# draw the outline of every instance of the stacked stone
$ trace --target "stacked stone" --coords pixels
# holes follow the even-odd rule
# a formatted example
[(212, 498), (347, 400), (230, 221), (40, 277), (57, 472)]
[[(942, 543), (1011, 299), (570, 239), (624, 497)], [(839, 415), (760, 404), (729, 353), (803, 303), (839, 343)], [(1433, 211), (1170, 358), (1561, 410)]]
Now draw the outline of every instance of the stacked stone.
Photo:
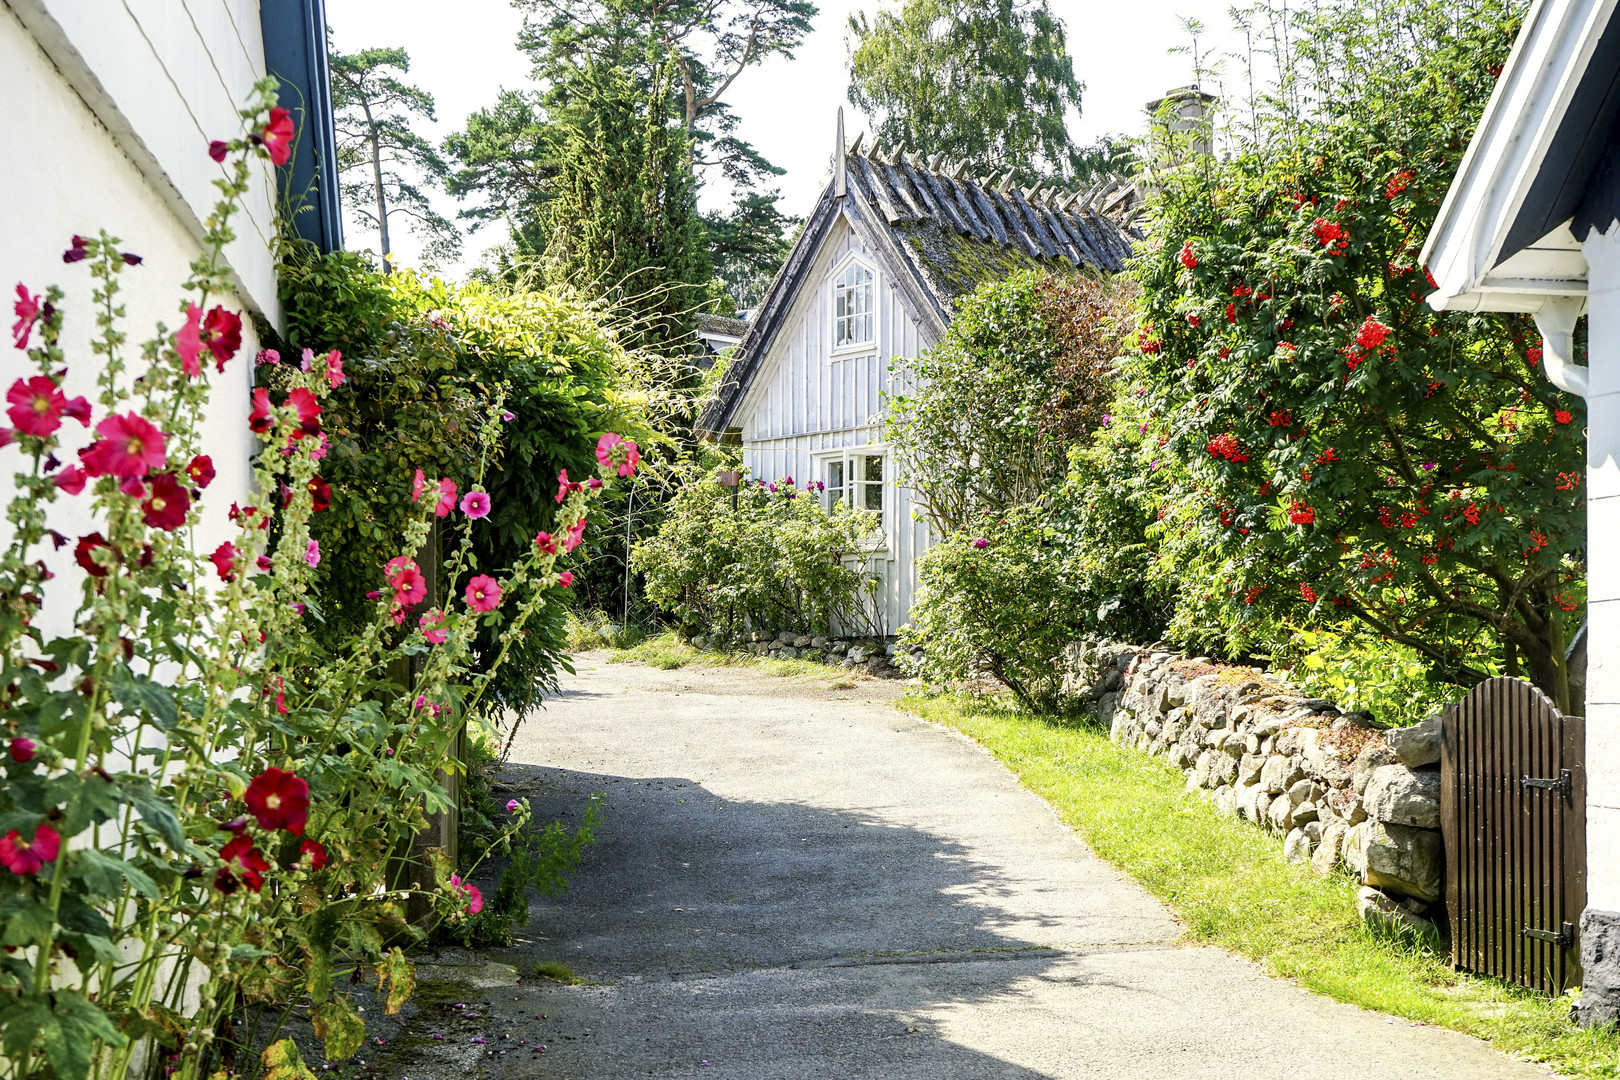
[(1062, 658), (1065, 693), (1091, 701), (1114, 741), (1162, 758), (1187, 773), (1187, 789), (1207, 794), (1222, 812), (1248, 820), (1283, 837), (1285, 857), (1309, 863), (1324, 876), (1346, 864), (1364, 884), (1357, 898), (1362, 917), (1371, 924), (1432, 933), (1442, 894), (1444, 854), (1439, 829), (1439, 718), (1399, 730), (1378, 730), (1365, 714), (1343, 714), (1332, 702), (1305, 696), (1253, 669), (1211, 665), (1207, 659), (1106, 641), (1086, 640), (1069, 645)]
[[(901, 645), (892, 639), (870, 638), (836, 638), (789, 630), (777, 631), (756, 630), (747, 633), (739, 646), (744, 651), (775, 659), (797, 659), (825, 663), (863, 672), (880, 678), (899, 679), (909, 677), (905, 665), (907, 657), (919, 654), (920, 650)], [(721, 647), (718, 637), (699, 634), (688, 639), (694, 648)]]

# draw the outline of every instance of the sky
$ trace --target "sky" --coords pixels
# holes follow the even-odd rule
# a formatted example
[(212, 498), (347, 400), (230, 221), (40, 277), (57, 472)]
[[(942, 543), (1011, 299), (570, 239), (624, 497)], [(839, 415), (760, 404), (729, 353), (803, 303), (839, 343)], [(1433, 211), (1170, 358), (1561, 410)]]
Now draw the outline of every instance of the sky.
[[(1203, 56), (1239, 49), (1242, 41), (1228, 30), (1228, 0), (1050, 0), (1054, 13), (1064, 21), (1074, 70), (1085, 86), (1080, 117), (1071, 119), (1071, 130), (1082, 145), (1106, 134), (1140, 134), (1145, 124), (1144, 104), (1167, 90), (1194, 81), (1191, 55), (1171, 51), (1191, 44), (1182, 20), (1197, 19), (1206, 27), (1197, 44)], [(528, 84), (528, 61), (514, 46), (522, 16), (502, 0), (338, 0), (327, 0), (327, 17), (339, 51), (385, 46), (403, 46), (411, 59), (410, 80), (436, 97), (438, 124), (423, 126), (422, 134), (436, 140), (460, 128), (467, 115), (492, 103), (503, 88), (520, 88)], [(803, 217), (813, 205), (827, 179), (838, 107), (845, 108), (846, 137), (852, 140), (866, 125), (846, 99), (849, 14), (897, 6), (896, 0), (822, 0), (813, 30), (792, 59), (776, 57), (740, 76), (727, 96), (740, 120), (738, 134), (787, 173), (778, 178), (784, 212)], [(483, 251), (505, 238), (488, 228), (467, 238), (460, 263), (440, 268), (454, 277), (481, 263)], [(400, 219), (394, 227), (397, 259), (414, 266), (418, 247)], [(367, 239), (351, 221), (346, 228), (347, 247), (361, 248)], [(437, 209), (453, 220), (458, 203), (440, 195)], [(710, 190), (708, 199), (724, 198), (722, 191)]]

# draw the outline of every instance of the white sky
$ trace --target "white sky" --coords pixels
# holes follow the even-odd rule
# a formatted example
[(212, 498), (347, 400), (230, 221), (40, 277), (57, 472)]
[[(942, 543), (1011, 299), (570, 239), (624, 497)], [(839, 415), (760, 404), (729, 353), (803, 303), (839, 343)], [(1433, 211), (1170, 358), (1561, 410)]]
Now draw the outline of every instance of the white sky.
[[(411, 56), (410, 80), (436, 97), (439, 124), (422, 132), (436, 140), (459, 128), (467, 115), (493, 102), (501, 89), (526, 86), (529, 66), (514, 44), (521, 17), (505, 0), (342, 0), (327, 0), (327, 16), (339, 51), (402, 45)], [(1066, 23), (1068, 46), (1077, 76), (1086, 86), (1081, 117), (1071, 128), (1082, 144), (1108, 133), (1140, 134), (1144, 121), (1143, 105), (1166, 90), (1192, 81), (1192, 57), (1170, 51), (1188, 43), (1180, 20), (1193, 16), (1206, 26), (1200, 50), (1238, 48), (1242, 42), (1227, 32), (1229, 0), (1052, 0), (1053, 11)], [(792, 60), (777, 58), (740, 76), (727, 96), (741, 121), (738, 134), (787, 173), (779, 178), (785, 212), (803, 217), (824, 186), (834, 139), (836, 109), (844, 104), (848, 139), (864, 128), (862, 117), (847, 105), (847, 20), (850, 12), (897, 6), (897, 0), (822, 0), (813, 31)], [(479, 263), (482, 251), (503, 238), (488, 229), (467, 238), (462, 263), (444, 268), (453, 275)], [(418, 249), (402, 218), (395, 221), (396, 257), (412, 264)], [(363, 247), (365, 238), (351, 222), (345, 229), (348, 247)], [(457, 202), (441, 196), (438, 209), (453, 220)]]

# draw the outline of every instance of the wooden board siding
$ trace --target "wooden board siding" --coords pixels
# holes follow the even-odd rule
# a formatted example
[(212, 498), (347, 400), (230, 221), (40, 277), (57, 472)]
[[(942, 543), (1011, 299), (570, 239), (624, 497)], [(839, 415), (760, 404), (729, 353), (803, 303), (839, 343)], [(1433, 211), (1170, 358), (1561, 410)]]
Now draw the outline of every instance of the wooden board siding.
[[(906, 308), (895, 283), (878, 269), (878, 308), (875, 321), (876, 349), (872, 353), (832, 358), (831, 273), (852, 250), (877, 268), (878, 264), (845, 220), (831, 230), (800, 290), (787, 319), (739, 409), (745, 463), (754, 477), (771, 480), (791, 475), (799, 486), (816, 478), (814, 455), (825, 450), (882, 444), (882, 393), (890, 386), (889, 366), (894, 355), (915, 356), (934, 341)], [(889, 542), (882, 569), (887, 630), (890, 634), (905, 621), (915, 590), (913, 563), (929, 544), (927, 526), (913, 520), (909, 491), (896, 482), (896, 461), (887, 452), (884, 526)]]

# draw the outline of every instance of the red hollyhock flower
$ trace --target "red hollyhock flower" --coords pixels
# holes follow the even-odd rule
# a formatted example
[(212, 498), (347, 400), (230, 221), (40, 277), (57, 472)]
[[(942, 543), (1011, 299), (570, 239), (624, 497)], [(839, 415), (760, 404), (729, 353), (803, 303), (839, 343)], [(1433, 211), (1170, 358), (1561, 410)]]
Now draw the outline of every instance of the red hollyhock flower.
[(250, 428), (253, 432), (262, 434), (271, 430), (274, 424), (271, 405), (267, 388), (258, 388), (253, 391), (252, 400), (252, 409), (250, 415)]
[(330, 508), (331, 490), (329, 484), (318, 475), (311, 478), (307, 485), (308, 489), (312, 496), (312, 512), (324, 512)]
[(186, 311), (186, 322), (174, 337), (174, 346), (181, 360), (182, 370), (185, 375), (192, 378), (200, 377), (202, 373), (200, 357), (203, 347), (202, 331), (201, 330), (203, 314), (201, 307), (188, 303)]
[(295, 132), (294, 124), (289, 111), (285, 107), (277, 106), (271, 109), (268, 121), (258, 135), (273, 164), (284, 167), (290, 159)]
[(60, 835), (49, 825), (41, 824), (36, 827), (32, 839), (24, 840), (18, 830), (13, 830), (0, 840), (0, 865), (4, 865), (11, 873), (21, 876), (36, 873), (44, 863), (52, 862), (57, 858), (60, 846)]
[(566, 469), (559, 471), (558, 480), (559, 486), (555, 501), (559, 504), (563, 503), (570, 494), (583, 490), (582, 484), (569, 481)]
[(215, 886), (221, 893), (228, 895), (233, 894), (242, 883), (255, 893), (261, 891), (264, 881), (264, 873), (269, 870), (269, 864), (265, 858), (255, 847), (251, 838), (245, 835), (236, 835), (220, 850), (220, 857), (227, 865), (216, 874)]
[(389, 561), (385, 568), (385, 577), (395, 593), (394, 600), (397, 605), (410, 606), (419, 603), (426, 597), (426, 581), (416, 563), (407, 557), (401, 556)]
[(7, 399), (10, 404), (7, 414), (17, 432), (40, 437), (48, 436), (59, 427), (67, 406), (67, 400), (55, 382), (46, 376), (35, 376), (16, 380), (8, 392)]
[(235, 355), (241, 345), (241, 321), (239, 315), (216, 305), (209, 312), (203, 324), (203, 339), (216, 363), (217, 372), (223, 373), (225, 363)]
[(558, 583), (563, 587), (570, 587), (573, 583), (574, 577), (571, 571), (563, 571), (558, 576)]
[(244, 801), (261, 828), (268, 830), (284, 829), (296, 835), (302, 835), (308, 817), (309, 795), (307, 782), (294, 774), (272, 766), (268, 768), (252, 781), (244, 795)]
[(162, 473), (151, 478), (148, 495), (143, 502), (143, 521), (150, 527), (172, 532), (184, 524), (190, 504), (189, 492), (179, 484), (173, 473)]
[(542, 530), (535, 536), (534, 541), (538, 550), (543, 554), (556, 555), (558, 551), (556, 540), (550, 533)]
[(582, 518), (569, 528), (567, 535), (563, 542), (563, 548), (565, 552), (572, 552), (582, 541), (587, 524), (586, 519)]
[(89, 427), (91, 412), (91, 405), (85, 397), (80, 396), (68, 400), (63, 411), (65, 417), (77, 420), (85, 427)]
[(236, 561), (241, 554), (232, 542), (227, 541), (219, 546), (209, 558), (215, 565), (219, 578), (223, 581), (229, 582), (234, 576)]
[(300, 854), (309, 857), (311, 870), (318, 871), (324, 868), (328, 861), (328, 853), (322, 844), (316, 841), (306, 839), (301, 842), (300, 849)]
[(57, 474), (54, 478), (54, 482), (57, 488), (69, 495), (79, 495), (84, 488), (88, 478), (86, 472), (78, 466), (69, 466)]
[(186, 474), (199, 489), (205, 489), (217, 475), (209, 455), (199, 455), (194, 457), (186, 469)]
[(138, 414), (132, 413), (110, 416), (100, 422), (95, 429), (101, 439), (79, 453), (86, 470), (91, 476), (112, 475), (124, 478), (138, 478), (164, 466), (166, 435)]
[(1193, 249), (1190, 239), (1185, 241), (1178, 255), (1178, 259), (1183, 266), (1188, 269), (1195, 269), (1199, 263)]
[(40, 295), (30, 295), (26, 287), (20, 283), (16, 287), (17, 299), (14, 303), (14, 309), (17, 319), (12, 328), (15, 347), (20, 350), (26, 349), (33, 325), (38, 318), (42, 309)]
[(74, 554), (75, 560), (90, 576), (99, 578), (107, 575), (108, 569), (94, 561), (91, 553), (98, 548), (110, 548), (104, 536), (98, 530), (78, 539)]
[(311, 390), (301, 387), (292, 390), (288, 395), (286, 403), (293, 406), (297, 413), (298, 426), (293, 433), (293, 438), (297, 439), (309, 435), (320, 435), (321, 428), (319, 418), (323, 409)]
[(211, 159), (217, 163), (224, 163), (229, 151), (229, 146), (227, 142), (219, 140), (214, 140), (209, 143), (208, 154)]

